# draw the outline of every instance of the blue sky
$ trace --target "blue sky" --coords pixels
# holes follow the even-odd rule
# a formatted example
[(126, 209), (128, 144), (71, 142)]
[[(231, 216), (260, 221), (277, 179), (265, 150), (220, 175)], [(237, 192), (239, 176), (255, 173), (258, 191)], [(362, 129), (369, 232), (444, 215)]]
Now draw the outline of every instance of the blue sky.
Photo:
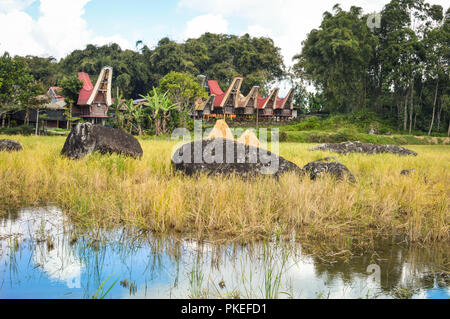
[[(89, 43), (100, 45), (115, 42), (125, 49), (134, 49), (136, 41), (141, 40), (151, 47), (157, 44), (158, 40), (166, 36), (176, 41), (180, 42), (190, 37), (197, 37), (206, 32), (224, 33), (240, 35), (247, 33), (253, 36), (270, 36), (281, 50), (286, 65), (292, 65), (292, 57), (301, 51), (301, 44), (311, 30), (318, 27), (326, 10), (330, 11), (337, 1), (345, 10), (355, 4), (362, 7), (365, 13), (378, 13), (389, 0), (320, 0), (316, 1), (282, 0), (170, 0), (163, 1), (155, 0), (125, 0), (0, 0), (0, 54), (6, 51), (13, 55), (25, 55), (52, 56), (59, 59), (76, 49), (82, 49)], [(431, 3), (448, 6), (448, 0), (427, 0)]]

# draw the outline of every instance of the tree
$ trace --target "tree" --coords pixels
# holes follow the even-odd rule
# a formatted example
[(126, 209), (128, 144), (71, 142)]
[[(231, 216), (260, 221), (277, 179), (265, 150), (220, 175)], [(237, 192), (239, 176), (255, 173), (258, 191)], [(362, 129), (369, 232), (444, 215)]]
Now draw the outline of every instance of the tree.
[(425, 33), (424, 43), (426, 55), (426, 78), (431, 81), (435, 82), (434, 99), (430, 126), (428, 131), (428, 135), (431, 135), (435, 121), (436, 107), (438, 100), (439, 86), (448, 87), (449, 80), (450, 40), (450, 19), (444, 19), (442, 7), (438, 6), (433, 6), (431, 12), (434, 20), (439, 22), (439, 26), (429, 30)]
[(84, 84), (75, 76), (69, 76), (63, 78), (60, 83), (60, 87), (63, 89), (61, 93), (64, 97), (67, 104), (66, 110), (64, 114), (67, 119), (67, 129), (70, 129), (73, 121), (80, 119), (72, 116), (72, 110), (74, 105), (78, 99), (79, 93)]
[(178, 104), (181, 110), (192, 112), (195, 101), (199, 98), (207, 98), (208, 96), (204, 88), (202, 88), (198, 80), (193, 76), (189, 74), (185, 73), (181, 73), (172, 71), (160, 80), (159, 87), (160, 91), (167, 92), (167, 97), (172, 101)]
[(328, 102), (326, 108), (331, 111), (348, 112), (356, 111), (366, 106), (367, 93), (370, 88), (370, 79), (367, 71), (373, 59), (375, 48), (378, 42), (377, 38), (366, 25), (367, 17), (362, 17), (360, 8), (352, 6), (349, 12), (342, 10), (338, 5), (334, 7), (335, 13), (325, 12), (320, 28), (312, 30), (304, 42), (301, 54), (295, 56), (294, 72), (299, 76), (313, 83), (319, 91), (323, 93)]
[(15, 57), (15, 59), (20, 61), (24, 63), (29, 69), (35, 80), (43, 84), (43, 86), (47, 88), (54, 85), (60, 80), (62, 79), (63, 75), (60, 70), (60, 66), (54, 57), (45, 57), (45, 58), (34, 56), (28, 55), (24, 57)]
[(113, 43), (108, 45), (101, 46), (87, 45), (84, 50), (75, 50), (59, 62), (58, 67), (65, 74), (73, 74), (77, 72), (85, 72), (92, 75), (99, 74), (103, 66), (110, 66), (114, 68), (113, 77), (113, 83), (120, 88), (125, 98), (131, 98), (143, 93), (150, 87), (156, 85), (158, 81), (154, 81), (150, 65), (143, 53), (137, 52), (130, 50), (122, 50), (118, 44)]
[(29, 70), (23, 61), (11, 58), (8, 53), (4, 53), (0, 58), (0, 116), (2, 120), (2, 127), (4, 127), (6, 116), (10, 111), (19, 110), (27, 104), (31, 96), (33, 96), (34, 92), (30, 92), (30, 88), (34, 82), (33, 76), (30, 74)]
[[(29, 102), (31, 106), (31, 108), (35, 110), (36, 111), (35, 130), (35, 135), (39, 135), (39, 113), (41, 109), (45, 108), (45, 105), (49, 103), (51, 99), (50, 98), (50, 97), (45, 94), (41, 94), (31, 98)], [(36, 90), (42, 93), (44, 93), (44, 89), (43, 89), (42, 85), (39, 86), (41, 87)]]
[(304, 114), (308, 112), (308, 93), (306, 89), (302, 83), (297, 83), (294, 87), (294, 103), (298, 108), (299, 114)]

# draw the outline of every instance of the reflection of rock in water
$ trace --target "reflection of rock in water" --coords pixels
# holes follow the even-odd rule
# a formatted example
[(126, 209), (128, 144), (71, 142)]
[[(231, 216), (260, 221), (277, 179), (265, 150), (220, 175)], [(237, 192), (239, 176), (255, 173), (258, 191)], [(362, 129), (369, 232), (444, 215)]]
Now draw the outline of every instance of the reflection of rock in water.
[[(66, 282), (69, 288), (78, 288), (83, 265), (68, 243), (66, 234), (67, 228), (61, 211), (55, 208), (45, 208), (20, 210), (13, 218), (0, 221), (0, 237), (8, 237), (12, 236), (17, 239), (18, 246), (25, 241), (33, 241), (33, 262), (37, 265), (47, 274), (50, 279)], [(0, 261), (9, 257), (3, 253), (11, 249), (10, 245), (11, 241), (5, 240), (0, 240)], [(49, 247), (46, 239), (50, 239), (54, 247)]]

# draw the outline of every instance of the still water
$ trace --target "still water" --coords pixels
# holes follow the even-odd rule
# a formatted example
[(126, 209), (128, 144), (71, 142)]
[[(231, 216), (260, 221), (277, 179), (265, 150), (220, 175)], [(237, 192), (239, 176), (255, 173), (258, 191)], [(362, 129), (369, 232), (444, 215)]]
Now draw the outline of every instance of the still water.
[(445, 244), (422, 247), (411, 247), (405, 244), (388, 241), (379, 241), (365, 248), (357, 247), (337, 248), (334, 243), (301, 244), (294, 241), (244, 244), (240, 243), (216, 244), (205, 242), (201, 244), (175, 236), (160, 236), (127, 229), (84, 233), (74, 228), (58, 208), (49, 207), (36, 209), (25, 209), (0, 219), (0, 298), (37, 298), (41, 299), (58, 298), (140, 298), (431, 298), (448, 299), (450, 295), (449, 262), (449, 246)]

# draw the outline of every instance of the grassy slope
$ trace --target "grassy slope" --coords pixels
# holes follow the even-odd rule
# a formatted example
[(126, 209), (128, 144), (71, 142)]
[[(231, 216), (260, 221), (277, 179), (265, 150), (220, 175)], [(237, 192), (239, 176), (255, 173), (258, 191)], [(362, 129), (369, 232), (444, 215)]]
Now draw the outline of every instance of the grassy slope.
[[(0, 152), (0, 207), (15, 207), (53, 203), (62, 207), (78, 225), (90, 227), (122, 225), (133, 225), (158, 232), (177, 231), (200, 237), (255, 238), (272, 234), (288, 234), (294, 230), (301, 236), (318, 238), (333, 237), (339, 234), (366, 236), (399, 234), (408, 236), (415, 241), (449, 241), (449, 214), (450, 146), (415, 146), (409, 147), (419, 153), (419, 157), (398, 157), (394, 155), (366, 155), (356, 154), (338, 157), (356, 176), (358, 183), (337, 182), (330, 178), (313, 181), (288, 174), (278, 180), (267, 178), (244, 181), (237, 177), (223, 178), (190, 178), (173, 173), (170, 159), (173, 142), (141, 140), (145, 155), (140, 161), (116, 155), (106, 156), (94, 154), (80, 161), (72, 161), (59, 156), (65, 137), (31, 137), (13, 136), (24, 145), (24, 151), (17, 153)], [(279, 147), (281, 155), (301, 166), (309, 162), (332, 154), (325, 152), (308, 152), (309, 144), (283, 143)], [(414, 168), (418, 171), (410, 177), (400, 176), (400, 170)]]
[[(308, 118), (287, 124), (279, 123), (275, 126), (264, 122), (260, 123), (260, 127), (276, 127), (280, 129), (281, 135), (281, 140), (287, 142), (312, 143), (337, 143), (347, 141), (359, 141), (369, 143), (385, 144), (408, 145), (445, 145), (450, 144), (450, 138), (446, 137), (446, 134), (437, 134), (434, 132), (430, 138), (426, 133), (419, 131), (413, 131), (413, 135), (408, 135), (403, 132), (398, 131), (394, 124), (386, 120), (380, 119), (376, 114), (360, 112), (348, 115), (334, 115), (324, 119), (313, 116)], [(255, 123), (243, 123), (233, 122), (233, 126), (246, 125), (244, 126), (255, 125)], [(367, 134), (372, 127), (379, 133), (374, 135)]]

